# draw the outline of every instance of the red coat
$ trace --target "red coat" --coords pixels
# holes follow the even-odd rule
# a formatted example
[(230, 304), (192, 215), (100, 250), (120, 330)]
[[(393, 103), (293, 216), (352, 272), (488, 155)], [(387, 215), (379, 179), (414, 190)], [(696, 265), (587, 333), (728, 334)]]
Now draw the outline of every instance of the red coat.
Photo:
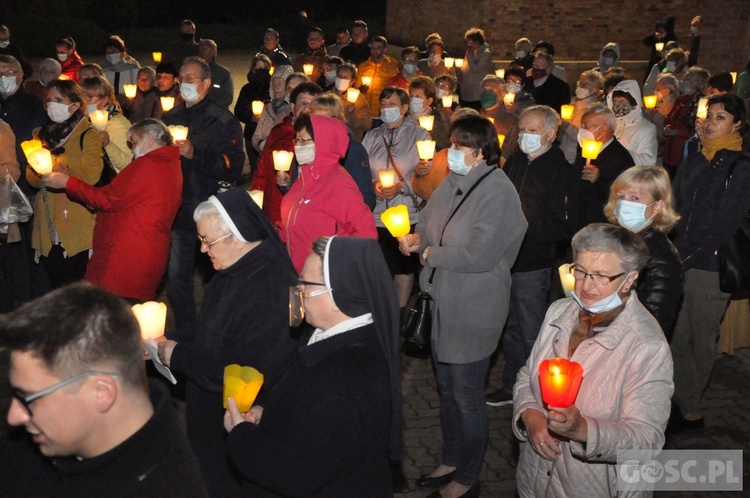
[(159, 285), (166, 270), (171, 240), (171, 226), (181, 203), (182, 191), (182, 174), (179, 151), (176, 146), (162, 147), (134, 160), (114, 178), (108, 186), (96, 188), (74, 177), (69, 178), (67, 185), (68, 195), (91, 207), (97, 212), (96, 223), (93, 235), (93, 255), (88, 264), (85, 280), (123, 297), (134, 298), (145, 301), (154, 299)]
[(283, 195), (276, 182), (277, 175), (274, 165), (272, 151), (277, 150), (282, 150), (294, 152), (294, 145), (293, 141), (296, 135), (290, 115), (272, 129), (265, 144), (258, 163), (258, 167), (253, 176), (251, 184), (251, 190), (260, 190), (264, 192), (264, 198), (262, 208), (272, 223), (279, 224), (281, 217), (280, 208)]
[(663, 160), (664, 164), (672, 167), (678, 167), (683, 161), (683, 151), (686, 141), (695, 134), (695, 126), (697, 103), (701, 96), (697, 91), (695, 94), (687, 94), (679, 96), (675, 101), (673, 108), (665, 118), (664, 123), (664, 127), (671, 126), (672, 129), (678, 131), (678, 135), (674, 136), (665, 137), (663, 156)]
[(61, 68), (61, 76), (74, 81), (78, 83), (79, 79), (78, 70), (81, 65), (83, 65), (83, 61), (75, 49), (70, 56), (64, 61), (60, 62)]

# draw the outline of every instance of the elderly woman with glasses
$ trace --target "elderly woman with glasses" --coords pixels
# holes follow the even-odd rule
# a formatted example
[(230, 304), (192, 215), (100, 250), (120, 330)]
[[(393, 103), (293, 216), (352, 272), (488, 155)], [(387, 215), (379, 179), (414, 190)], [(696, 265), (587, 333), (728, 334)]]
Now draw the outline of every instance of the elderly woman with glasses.
[(297, 275), (273, 226), (244, 189), (237, 188), (211, 197), (197, 206), (194, 215), (202, 252), (207, 254), (217, 272), (207, 286), (201, 309), (196, 321), (168, 336), (169, 340), (159, 343), (159, 356), (165, 364), (187, 377), (186, 395), (187, 435), (199, 461), (210, 496), (239, 496), (239, 482), (226, 457), (222, 396), (224, 367), (231, 364), (254, 367), (265, 375), (264, 390), (272, 387), (291, 360), (297, 344), (291, 335), (288, 320), (289, 287), (297, 283)]
[[(522, 444), (516, 479), (521, 497), (567, 496), (614, 496), (618, 495), (616, 465), (618, 450), (660, 450), (664, 443), (664, 432), (670, 412), (670, 400), (673, 390), (673, 366), (668, 344), (656, 320), (639, 301), (634, 289), (634, 283), (648, 259), (648, 248), (639, 236), (625, 228), (607, 224), (591, 224), (577, 233), (572, 240), (575, 286), (572, 297), (557, 301), (550, 307), (526, 365), (520, 370), (514, 389), (513, 431)], [(583, 367), (583, 380), (573, 405), (567, 407), (549, 406), (540, 393), (539, 369), (542, 362), (556, 357), (578, 362)]]

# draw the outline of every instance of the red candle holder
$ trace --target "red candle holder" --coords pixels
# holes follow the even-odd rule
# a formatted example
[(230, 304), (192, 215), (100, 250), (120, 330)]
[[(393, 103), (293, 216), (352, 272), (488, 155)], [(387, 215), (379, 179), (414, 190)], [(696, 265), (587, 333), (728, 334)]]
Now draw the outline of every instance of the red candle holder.
[(539, 365), (539, 378), (543, 400), (548, 406), (566, 408), (574, 403), (583, 377), (583, 369), (581, 365), (563, 358), (546, 359)]

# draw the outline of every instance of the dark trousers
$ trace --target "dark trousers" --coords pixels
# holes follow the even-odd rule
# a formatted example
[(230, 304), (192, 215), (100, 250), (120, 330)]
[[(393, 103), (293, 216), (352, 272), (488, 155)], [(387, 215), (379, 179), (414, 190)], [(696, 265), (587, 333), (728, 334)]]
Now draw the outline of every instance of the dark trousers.
[(40, 258), (49, 279), (52, 289), (56, 289), (75, 282), (83, 280), (86, 270), (89, 258), (89, 251), (85, 250), (80, 252), (76, 255), (65, 257), (63, 246), (58, 244), (52, 247), (48, 255)]
[(199, 243), (195, 230), (173, 229), (168, 267), (167, 293), (169, 301), (174, 313), (175, 323), (177, 330), (194, 321), (196, 316), (196, 309), (193, 276), (197, 251)]

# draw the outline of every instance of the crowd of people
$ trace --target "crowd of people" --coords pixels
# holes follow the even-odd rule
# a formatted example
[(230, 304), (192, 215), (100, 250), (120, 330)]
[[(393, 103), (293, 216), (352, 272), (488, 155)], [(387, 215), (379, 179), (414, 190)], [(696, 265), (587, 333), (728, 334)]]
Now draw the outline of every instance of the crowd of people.
[[(450, 58), (439, 32), (391, 57), (385, 36), (371, 36), (364, 20), (337, 29), (332, 45), (318, 26), (308, 29), (305, 49), (294, 56), (281, 48), (279, 31), (268, 27), (235, 103), (231, 71), (219, 63), (216, 41), (196, 38), (196, 24), (185, 19), (156, 67), (141, 66), (117, 34), (103, 41), (103, 65), (82, 60), (70, 35), (58, 40), (54, 54), (33, 68), (3, 25), (0, 31), (0, 170), (34, 205), (33, 220), (0, 227), (0, 317), (0, 407), (11, 426), (24, 426), (35, 444), (0, 426), (0, 480), (12, 496), (110, 494), (117, 496), (388, 496), (404, 487), (399, 333), (418, 289), (431, 300), (431, 353), (437, 382), (443, 443), (440, 461), (414, 483), (435, 498), (479, 497), (480, 474), (489, 439), (488, 406), (513, 405), (513, 430), (521, 445), (516, 478), (520, 496), (616, 496), (618, 450), (662, 448), (666, 433), (705, 427), (701, 398), (710, 379), (722, 316), (737, 289), (726, 285), (724, 252), (750, 211), (750, 63), (740, 77), (699, 67), (701, 16), (691, 19), (689, 48), (680, 46), (673, 17), (659, 21), (644, 43), (651, 50), (643, 84), (618, 63), (624, 58), (618, 42), (604, 43), (595, 67), (585, 69), (572, 89), (549, 41), (519, 38), (511, 65), (498, 65), (483, 30), (472, 26), (464, 35), (466, 50)], [(186, 435), (179, 431), (162, 379), (148, 379), (137, 324), (126, 305), (155, 300), (165, 287), (175, 327), (157, 344), (158, 360), (178, 373), (186, 403)], [(568, 408), (548, 405), (539, 390), (539, 364), (554, 357), (575, 360), (587, 371), (576, 402)], [(263, 388), (251, 409), (241, 412), (232, 398), (222, 407), (224, 367), (233, 363), (255, 367), (265, 375)], [(504, 358), (501, 388), (487, 394), (487, 375), (499, 344)], [(214, 267), (199, 309), (196, 305), (195, 271), (202, 261)], [(408, 213), (408, 234), (394, 234), (383, 216), (396, 206)], [(557, 268), (568, 261), (574, 286), (562, 300)], [(31, 145), (49, 152), (51, 171), (43, 171)]]

